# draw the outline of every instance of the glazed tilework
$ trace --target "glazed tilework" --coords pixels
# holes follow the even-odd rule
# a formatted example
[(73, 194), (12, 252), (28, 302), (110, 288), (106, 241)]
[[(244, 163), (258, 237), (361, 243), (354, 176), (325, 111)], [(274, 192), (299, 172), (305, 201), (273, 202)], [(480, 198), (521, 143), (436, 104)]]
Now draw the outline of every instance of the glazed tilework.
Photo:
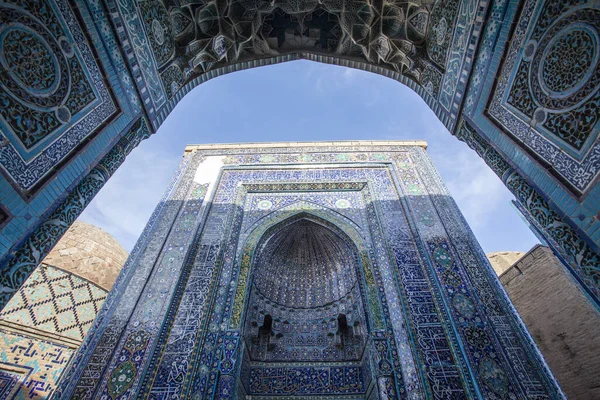
[(0, 383), (0, 393), (7, 396), (1, 398), (13, 400), (33, 400), (43, 398), (49, 398), (53, 393), (64, 369), (75, 352), (73, 349), (53, 343), (16, 334), (0, 329)]
[[(97, 172), (105, 166), (103, 156), (127, 154), (135, 144), (159, 127), (182, 97), (196, 86), (219, 75), (253, 67), (301, 59), (346, 66), (381, 74), (409, 86), (430, 106), (442, 123), (458, 136), (464, 121), (479, 131), (484, 142), (498, 150), (497, 157), (519, 171), (523, 182), (513, 182), (512, 190), (526, 184), (538, 199), (535, 212), (548, 214), (568, 232), (556, 240), (558, 252), (567, 254), (583, 247), (597, 254), (600, 244), (598, 173), (598, 48), (597, 4), (593, 1), (530, 0), (522, 4), (517, 0), (459, 0), (416, 3), (369, 2), (361, 0), (258, 3), (244, 0), (228, 0), (223, 3), (97, 0), (68, 2), (62, 0), (26, 1), (11, 0), (0, 7), (0, 84), (0, 148), (0, 266), (3, 289), (0, 304), (5, 304), (31, 273), (57, 239), (110, 176)], [(120, 141), (144, 114), (144, 133), (127, 145)], [(255, 160), (265, 156), (299, 162), (286, 150), (270, 152), (266, 148), (251, 155)], [(543, 236), (556, 237), (549, 223), (540, 228)], [(567, 257), (576, 271), (583, 267), (577, 258)], [(242, 152), (228, 156), (245, 158), (251, 154)], [(57, 218), (68, 225), (54, 225)], [(298, 155), (319, 156), (309, 151)]]
[[(571, 66), (576, 70), (589, 67), (586, 73), (574, 75), (564, 93), (552, 92), (543, 102), (553, 97), (570, 101), (582, 94), (580, 107), (548, 108), (542, 104), (529, 111), (531, 118), (508, 103), (508, 97), (512, 89), (513, 99), (522, 99), (524, 103), (537, 104), (531, 91), (536, 89), (523, 84), (523, 75), (530, 77), (538, 88), (544, 80), (542, 73), (546, 67), (554, 68), (551, 61), (564, 47), (565, 40), (578, 36), (581, 29), (594, 41), (597, 30), (587, 17), (576, 20), (583, 10), (590, 10), (589, 16), (593, 16), (597, 9), (595, 2), (581, 2), (496, 0), (491, 3), (491, 8), (485, 24), (482, 39), (478, 47), (462, 113), (463, 120), (456, 125), (455, 133), (459, 138), (464, 137), (462, 126), (467, 125), (478, 135), (479, 147), (495, 149), (495, 160), (485, 161), (493, 168), (501, 161), (520, 173), (521, 183), (528, 188), (518, 193), (523, 199), (522, 207), (529, 208), (542, 222), (539, 230), (545, 241), (556, 241), (556, 253), (573, 254), (587, 248), (595, 254), (599, 253), (600, 236), (598, 214), (600, 207), (598, 187), (594, 180), (597, 173), (597, 112), (579, 112), (592, 106), (599, 91), (594, 76), (597, 66), (596, 51), (580, 56), (581, 67), (568, 55), (561, 56), (568, 74)], [(581, 258), (566, 256), (566, 261), (574, 271), (581, 268)], [(560, 136), (581, 141), (581, 150), (576, 149), (563, 140)], [(560, 239), (556, 240), (557, 229), (550, 231), (550, 220), (557, 221)], [(579, 132), (588, 139), (575, 139), (574, 131)], [(582, 41), (581, 51), (585, 52), (586, 46)], [(518, 79), (516, 73), (519, 65), (521, 69)], [(573, 79), (580, 79), (578, 84), (573, 84)], [(598, 303), (598, 297), (593, 295), (594, 302)], [(586, 283), (582, 289), (590, 291)], [(565, 125), (556, 121), (569, 121)], [(570, 20), (568, 28), (563, 25)], [(535, 116), (530, 113), (538, 109)], [(552, 216), (544, 219), (543, 214)], [(535, 201), (528, 201), (530, 195)], [(485, 153), (477, 151), (481, 157)]]
[[(252, 369), (250, 373), (250, 389), (251, 393), (259, 395), (265, 393), (272, 395), (282, 394), (293, 395), (316, 395), (326, 393), (347, 394), (364, 393), (365, 389), (359, 367), (314, 367), (312, 368), (260, 368)], [(293, 387), (293, 392), (289, 389)]]
[[(595, 2), (550, 0), (545, 2), (528, 1), (524, 5), (522, 18), (515, 31), (494, 94), (490, 101), (489, 114), (527, 149), (553, 165), (553, 169), (572, 185), (578, 193), (584, 192), (599, 174), (598, 161), (600, 154), (598, 110), (600, 97), (600, 11)], [(532, 128), (539, 133), (531, 136)]]
[(0, 284), (2, 288), (0, 295), (0, 305), (4, 306), (17, 291), (35, 269), (85, 208), (125, 159), (126, 155), (151, 133), (145, 121), (141, 118), (135, 122), (112, 150), (104, 156), (95, 168), (70, 192), (66, 198), (47, 218), (44, 223), (37, 227), (28, 240), (26, 245), (19, 249), (3, 268), (0, 278)]
[[(427, 102), (443, 123), (476, 150), (505, 183), (563, 257), (593, 299), (598, 300), (597, 261), (600, 242), (596, 178), (598, 34), (594, 2), (527, 1), (521, 9), (517, 0), (462, 0), (414, 5), (356, 1), (258, 4), (230, 0), (224, 8), (212, 3), (118, 2), (46, 0), (37, 8), (27, 1), (3, 3), (0, 23), (2, 102), (2, 161), (0, 233), (2, 304), (6, 304), (135, 145), (159, 126), (183, 95), (202, 82), (227, 72), (302, 58), (377, 72), (410, 86)], [(354, 258), (356, 284), (345, 299), (352, 304), (354, 323), (386, 341), (386, 357), (378, 356), (363, 332), (347, 341), (365, 347), (364, 360), (378, 359), (368, 397), (433, 396), (441, 385), (455, 395), (483, 393), (487, 396), (542, 395), (555, 385), (537, 361), (536, 349), (516, 343), (530, 343), (508, 308), (490, 301), (499, 295), (478, 269), (482, 262), (475, 243), (464, 248), (464, 232), (453, 230), (458, 214), (444, 193), (424, 206), (410, 198), (428, 193), (412, 175), (397, 193), (389, 188), (399, 184), (398, 171), (410, 171), (418, 153), (398, 162), (395, 152), (372, 151), (369, 146), (349, 145), (342, 151), (338, 148), (207, 150), (202, 155), (219, 157), (231, 170), (221, 182), (191, 182), (192, 167), (158, 207), (129, 264), (68, 375), (61, 390), (84, 398), (100, 391), (110, 397), (194, 395), (227, 397), (240, 391), (236, 371), (247, 309), (255, 288), (252, 255), (267, 229), (301, 213), (337, 225), (357, 247)], [(318, 162), (330, 165), (323, 176), (277, 166)], [(338, 284), (324, 288), (330, 295), (309, 294), (304, 297), (326, 298), (355, 281), (335, 273)], [(285, 343), (325, 343), (318, 334), (281, 339)], [(243, 164), (265, 168), (245, 177)], [(262, 226), (252, 233), (236, 230), (243, 224)], [(453, 210), (445, 219), (430, 207)], [(356, 166), (373, 168), (368, 178)], [(181, 170), (201, 161), (187, 159)], [(439, 215), (447, 234), (438, 233)], [(219, 202), (203, 202), (214, 193)], [(490, 351), (494, 345), (505, 348), (504, 352)], [(487, 315), (494, 323), (479, 324)], [(342, 335), (329, 331), (337, 342)], [(139, 119), (143, 108), (148, 121)]]
[(546, 200), (542, 197), (527, 183), (525, 179), (506, 162), (502, 158), (495, 149), (491, 148), (469, 124), (463, 122), (460, 126), (459, 137), (480, 154), (492, 169), (503, 181), (515, 196), (519, 207), (532, 221), (539, 232), (545, 232), (545, 238), (556, 250), (582, 285), (582, 289), (588, 293), (593, 302), (600, 305), (600, 287), (598, 283), (600, 259), (600, 255), (596, 252), (584, 241), (578, 237), (576, 232), (567, 224), (561, 218), (551, 207)]
[(9, 399), (14, 398), (16, 394), (20, 391), (23, 384), (31, 372), (31, 368), (26, 368), (19, 366), (14, 366), (5, 364), (0, 367), (0, 398), (5, 399)]
[[(0, 345), (6, 352), (0, 354), (0, 374), (5, 377), (5, 388), (0, 387), (0, 399), (49, 398), (55, 389), (58, 377), (62, 375), (71, 357), (83, 340), (107, 297), (108, 291), (85, 278), (94, 276), (94, 265), (110, 266), (109, 272), (119, 271), (128, 254), (110, 235), (98, 228), (81, 222), (76, 222), (61, 240), (52, 253), (31, 275), (0, 313), (0, 333), (11, 340)], [(57, 359), (50, 360), (47, 352), (54, 348), (65, 353), (64, 357), (59, 354)]]
[[(141, 116), (142, 108), (103, 4), (100, 0), (67, 2), (61, 0), (3, 2), (0, 8), (0, 35), (1, 39), (0, 86), (1, 96), (0, 117), (0, 200), (3, 218), (0, 233), (0, 266), (5, 272), (9, 262), (34, 233), (69, 196), (83, 180), (89, 179), (96, 165), (116, 146), (120, 138), (127, 135), (129, 129)], [(44, 241), (37, 237), (35, 248), (39, 249)], [(32, 272), (37, 263), (25, 276)]]
[[(254, 257), (252, 287), (245, 290), (250, 293), (245, 317), (244, 336), (251, 360), (270, 361), (343, 361), (360, 359), (365, 346), (366, 330), (365, 311), (357, 284), (357, 276), (361, 270), (359, 253), (348, 237), (322, 220), (302, 215), (284, 221), (264, 234)], [(271, 331), (265, 334), (263, 326), (265, 314), (273, 318)], [(344, 318), (347, 329), (341, 332), (338, 319), (341, 314)], [(234, 301), (234, 309), (241, 287), (247, 286), (239, 284)], [(239, 280), (246, 280), (244, 273), (240, 273)]]
[(460, 92), (465, 89), (461, 77), (470, 70), (470, 51), (467, 47), (469, 37), (478, 35), (482, 23), (476, 18), (482, 11), (477, 0), (459, 0), (450, 2), (449, 6), (436, 5), (376, 4), (354, 0), (341, 4), (334, 2), (304, 2), (290, 1), (280, 6), (235, 0), (227, 2), (226, 13), (212, 3), (200, 6), (186, 3), (176, 6), (160, 1), (145, 1), (133, 6), (119, 2), (113, 19), (129, 36), (122, 35), (121, 39), (147, 112), (155, 127), (159, 126), (178, 101), (195, 86), (216, 76), (240, 69), (304, 58), (371, 70), (410, 85), (427, 101), (448, 127), (455, 123), (456, 115), (454, 109), (460, 101)]
[(82, 278), (54, 267), (43, 264), (34, 271), (34, 272), (0, 313), (0, 320), (20, 325), (32, 329), (53, 333), (73, 339), (77, 341), (82, 341), (106, 298), (107, 291)]
[[(287, 151), (278, 151), (256, 158), (252, 149), (195, 151), (185, 157), (175, 180), (154, 214), (100, 315), (57, 393), (64, 398), (89, 398), (93, 394), (119, 400), (142, 397), (233, 398), (234, 394), (299, 398), (330, 395), (336, 398), (421, 398), (425, 397), (562, 398), (560, 391), (508, 302), (483, 254), (427, 156), (420, 147), (399, 145), (374, 153), (371, 146), (354, 147), (306, 148), (293, 154), (311, 154), (301, 159)], [(262, 269), (263, 257), (279, 265), (279, 253), (300, 261), (281, 270)], [(294, 280), (294, 267), (314, 272), (315, 283)], [(338, 272), (327, 272), (328, 279), (318, 278), (326, 264), (341, 262)], [(331, 242), (327, 249), (311, 243), (310, 236)], [(207, 165), (220, 166), (207, 175), (195, 175)], [(296, 163), (280, 166), (284, 157), (295, 157)], [(280, 288), (275, 284), (286, 279), (296, 282)], [(308, 296), (303, 288), (322, 288)]]
[(92, 51), (86, 43), (85, 34), (77, 21), (76, 12), (68, 3), (59, 0), (38, 2), (28, 1), (0, 6), (0, 31), (2, 68), (0, 72), (0, 117), (0, 128), (2, 140), (7, 140), (0, 155), (0, 165), (4, 171), (22, 191), (30, 190), (46, 173), (97, 130), (89, 127), (97, 127), (107, 122), (120, 111), (103, 78), (104, 73), (96, 62)]

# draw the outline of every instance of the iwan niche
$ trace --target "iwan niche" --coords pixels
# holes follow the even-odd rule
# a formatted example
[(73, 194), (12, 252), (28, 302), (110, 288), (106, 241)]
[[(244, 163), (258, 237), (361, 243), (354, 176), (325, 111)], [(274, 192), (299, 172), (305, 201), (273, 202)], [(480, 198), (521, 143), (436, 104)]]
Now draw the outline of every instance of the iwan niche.
[(308, 399), (483, 398), (488, 399), (563, 398), (562, 393), (509, 303), (483, 253), (427, 155), (425, 142), (319, 142), (189, 146), (177, 173), (147, 225), (104, 308), (57, 392), (58, 398), (153, 399)]

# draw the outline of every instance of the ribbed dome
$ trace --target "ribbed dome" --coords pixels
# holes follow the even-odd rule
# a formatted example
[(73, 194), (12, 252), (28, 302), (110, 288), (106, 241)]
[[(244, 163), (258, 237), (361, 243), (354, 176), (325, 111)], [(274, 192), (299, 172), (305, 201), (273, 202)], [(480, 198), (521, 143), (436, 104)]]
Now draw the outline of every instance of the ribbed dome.
[(80, 221), (76, 221), (69, 229), (41, 263), (50, 265), (67, 271), (86, 279), (100, 286), (106, 290), (110, 290), (116, 279), (128, 256), (127, 251), (110, 235), (100, 228)]
[(354, 267), (356, 260), (355, 251), (339, 236), (331, 230), (308, 219), (300, 219), (273, 234), (259, 251), (257, 262), (257, 275), (254, 282), (258, 290), (267, 298), (276, 303), (292, 308), (310, 308), (322, 306), (336, 301), (348, 294), (356, 282)]

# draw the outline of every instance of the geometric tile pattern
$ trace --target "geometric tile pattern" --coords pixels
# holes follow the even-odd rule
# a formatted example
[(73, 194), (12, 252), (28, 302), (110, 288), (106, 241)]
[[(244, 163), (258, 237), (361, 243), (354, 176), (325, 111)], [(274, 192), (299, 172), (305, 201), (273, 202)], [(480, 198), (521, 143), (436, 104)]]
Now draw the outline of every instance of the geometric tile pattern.
[[(283, 221), (280, 225), (264, 235), (263, 242), (255, 256), (252, 284), (248, 301), (244, 333), (251, 360), (276, 361), (343, 361), (360, 359), (365, 345), (366, 321), (360, 291), (356, 283), (358, 252), (344, 234), (335, 230), (324, 221), (307, 217)], [(265, 315), (270, 315), (269, 332), (264, 329)], [(340, 332), (339, 316), (343, 316), (344, 326)], [(265, 206), (263, 200), (258, 206)]]
[(15, 333), (0, 330), (0, 394), (2, 399), (29, 400), (45, 399), (51, 397), (66, 366), (75, 352), (73, 349), (42, 340), (29, 338)]
[(600, 101), (600, 12), (595, 1), (576, 1), (548, 0), (543, 4), (530, 0), (523, 5), (524, 12), (521, 23), (517, 25), (506, 53), (499, 80), (489, 101), (488, 115), (511, 137), (523, 144), (522, 148), (541, 160), (553, 162), (551, 172), (567, 183), (576, 194), (582, 194), (600, 173), (598, 160), (600, 156), (600, 119), (598, 113)]
[(247, 396), (326, 396), (376, 398), (561, 398), (560, 391), (502, 292), (482, 252), (423, 148), (399, 143), (388, 147), (360, 142), (343, 146), (331, 143), (259, 148), (241, 145), (223, 149), (216, 145), (187, 152), (174, 184), (157, 209), (115, 287), (84, 350), (79, 353), (59, 390), (61, 397), (86, 399), (97, 395), (120, 400), (139, 398), (243, 398)]
[[(597, 192), (592, 192), (598, 173), (599, 144), (597, 111), (599, 96), (598, 10), (594, 1), (529, 0), (521, 7), (514, 1), (461, 0), (417, 2), (346, 0), (260, 2), (245, 0), (170, 2), (162, 0), (131, 2), (91, 0), (78, 7), (64, 0), (10, 1), (0, 7), (0, 102), (6, 106), (0, 108), (2, 187), (13, 184), (10, 194), (1, 200), (6, 206), (2, 248), (3, 290), (0, 296), (3, 305), (31, 273), (55, 241), (111, 174), (112, 169), (91, 169), (106, 151), (129, 153), (129, 145), (115, 145), (116, 138), (140, 116), (142, 102), (149, 125), (156, 130), (183, 95), (202, 82), (228, 72), (302, 58), (377, 72), (412, 87), (426, 102), (446, 126), (453, 130), (466, 108), (485, 105), (494, 121), (484, 120), (516, 138), (514, 143), (492, 135), (484, 139), (503, 147), (499, 157), (526, 170), (523, 176), (561, 216), (561, 223), (580, 226), (583, 233), (571, 230), (577, 236), (563, 243), (569, 249), (582, 240), (599, 244)], [(486, 93), (476, 102), (464, 92), (497, 73), (471, 72), (471, 64), (488, 63), (503, 69), (493, 84), (494, 100)], [(80, 181), (65, 203), (58, 204), (58, 194)], [(504, 30), (499, 41), (486, 35), (490, 30)], [(576, 207), (581, 207), (581, 215), (571, 215)], [(41, 204), (34, 204), (38, 191)], [(67, 225), (53, 223), (56, 217)], [(536, 158), (543, 166), (529, 162)]]
[[(125, 129), (142, 111), (131, 104), (143, 102), (148, 123), (156, 129), (177, 103), (193, 87), (223, 73), (300, 58), (344, 65), (376, 72), (405, 83), (420, 94), (447, 127), (454, 128), (460, 116), (474, 116), (463, 112), (463, 97), (466, 107), (485, 107), (487, 116), (477, 120), (476, 128), (491, 134), (482, 139), (498, 149), (497, 158), (504, 163), (514, 163), (523, 173), (522, 179), (510, 181), (513, 189), (527, 187), (520, 195), (535, 198), (537, 212), (551, 214), (564, 233), (559, 243), (563, 250), (587, 254), (585, 260), (595, 260), (600, 238), (596, 184), (600, 151), (597, 113), (599, 92), (598, 9), (594, 1), (527, 0), (522, 5), (515, 1), (460, 0), (407, 3), (346, 0), (257, 2), (250, 0), (168, 2), (163, 0), (126, 2), (92, 0), (74, 5), (65, 0), (23, 1), (4, 2), (0, 7), (0, 60), (1, 102), (7, 106), (0, 109), (2, 188), (13, 184), (14, 191), (1, 201), (7, 206), (2, 258), (2, 304), (6, 303), (70, 224), (131, 150), (129, 143), (115, 145), (116, 133)], [(32, 204), (30, 212), (19, 213), (44, 185), (59, 184), (44, 192), (44, 204)], [(485, 69), (471, 71), (471, 62), (503, 69), (498, 73)], [(464, 92), (492, 79), (493, 83), (466, 98)], [(60, 205), (55, 194), (76, 186)], [(107, 151), (111, 156), (97, 168), (91, 168)], [(208, 254), (219, 254), (221, 244), (210, 244)], [(77, 164), (91, 174), (65, 170)], [(543, 227), (556, 237), (554, 223)], [(51, 180), (55, 173), (68, 178)], [(102, 140), (94, 140), (95, 133), (103, 134)]]
[(103, 79), (103, 72), (97, 62), (92, 49), (87, 45), (84, 34), (71, 6), (61, 0), (53, 1), (44, 0), (39, 1), (23, 1), (12, 5), (4, 3), (0, 6), (0, 53), (2, 62), (0, 72), (0, 137), (5, 141), (0, 158), (0, 167), (14, 185), (24, 192), (31, 190), (47, 172), (99, 129), (103, 123), (109, 122), (119, 110), (114, 98)]
[(0, 399), (12, 399), (16, 392), (18, 391), (19, 387), (18, 385), (22, 383), (23, 379), (27, 374), (23, 374), (22, 372), (27, 372), (27, 370), (24, 371), (6, 370), (3, 369), (4, 365), (0, 362)]
[(466, 122), (461, 121), (457, 135), (460, 139), (465, 142), (480, 155), (516, 197), (517, 207), (528, 216), (528, 220), (540, 231), (545, 233), (544, 237), (568, 263), (568, 268), (583, 282), (582, 289), (586, 291), (594, 302), (600, 305), (600, 253), (597, 252), (578, 236), (576, 232), (557, 214), (543, 197), (539, 195), (531, 185), (500, 156), (496, 150), (483, 140), (478, 132)]
[(17, 291), (27, 278), (50, 252), (54, 246), (73, 223), (83, 210), (125, 159), (126, 155), (144, 139), (150, 136), (149, 127), (143, 118), (139, 118), (121, 138), (117, 143), (100, 161), (79, 183), (69, 194), (63, 202), (49, 215), (44, 223), (37, 227), (28, 240), (26, 245), (22, 246), (7, 263), (5, 271), (0, 277), (0, 285), (4, 288), (0, 294), (0, 304), (5, 305), (13, 294)]
[(118, 273), (128, 254), (110, 235), (98, 228), (84, 223), (76, 223), (66, 233), (51, 254), (32, 274), (0, 313), (0, 399), (15, 399), (44, 398), (52, 395), (58, 380), (76, 349), (82, 342), (106, 298), (108, 292), (85, 278), (98, 278), (100, 268), (105, 267), (109, 279)]
[(1, 312), (0, 319), (10, 322), (82, 341), (106, 297), (107, 292), (90, 282), (72, 274), (50, 266), (42, 264), (30, 277)]

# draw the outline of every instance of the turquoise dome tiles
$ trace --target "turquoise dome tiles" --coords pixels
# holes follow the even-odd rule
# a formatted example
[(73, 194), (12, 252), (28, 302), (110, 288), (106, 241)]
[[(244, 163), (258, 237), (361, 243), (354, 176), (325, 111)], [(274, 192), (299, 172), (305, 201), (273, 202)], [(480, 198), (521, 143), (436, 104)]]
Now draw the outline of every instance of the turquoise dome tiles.
[(82, 341), (106, 297), (107, 291), (75, 275), (47, 265), (41, 265), (32, 275), (0, 313), (0, 320), (13, 323), (33, 329), (57, 334), (78, 341)]

